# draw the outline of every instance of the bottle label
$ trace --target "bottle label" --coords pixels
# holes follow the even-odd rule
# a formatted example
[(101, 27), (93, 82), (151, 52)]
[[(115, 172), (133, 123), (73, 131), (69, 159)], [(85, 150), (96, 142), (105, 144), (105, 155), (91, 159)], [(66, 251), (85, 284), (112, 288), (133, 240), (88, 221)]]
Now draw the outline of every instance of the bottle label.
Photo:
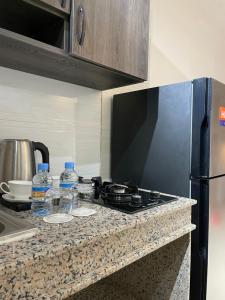
[(76, 183), (74, 182), (71, 182), (67, 183), (60, 183), (60, 188), (63, 189), (69, 189), (75, 186)]
[(41, 198), (45, 197), (46, 192), (49, 190), (50, 186), (48, 187), (32, 187), (32, 198)]

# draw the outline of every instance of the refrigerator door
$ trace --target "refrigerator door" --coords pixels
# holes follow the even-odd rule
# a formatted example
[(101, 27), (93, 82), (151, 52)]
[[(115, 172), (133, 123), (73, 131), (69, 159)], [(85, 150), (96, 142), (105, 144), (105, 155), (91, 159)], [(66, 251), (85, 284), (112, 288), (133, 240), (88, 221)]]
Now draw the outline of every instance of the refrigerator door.
[(174, 84), (157, 88), (153, 88), (114, 96), (113, 104), (112, 127), (111, 152), (111, 173), (113, 181), (120, 183), (131, 181), (146, 189), (158, 190), (165, 193), (189, 197), (190, 193), (190, 184), (189, 179), (190, 175), (191, 145), (191, 122), (192, 100), (192, 82), (186, 82), (184, 83)]
[(221, 300), (225, 300), (225, 286), (224, 282), (225, 278), (225, 176), (215, 179), (209, 181), (209, 227), (208, 250), (208, 268), (207, 291), (207, 300), (213, 300), (211, 299)]
[(215, 80), (211, 79), (211, 89), (209, 86), (209, 95), (211, 92), (211, 111), (209, 111), (210, 117), (210, 165), (209, 176), (212, 177), (220, 175), (225, 173), (225, 85)]

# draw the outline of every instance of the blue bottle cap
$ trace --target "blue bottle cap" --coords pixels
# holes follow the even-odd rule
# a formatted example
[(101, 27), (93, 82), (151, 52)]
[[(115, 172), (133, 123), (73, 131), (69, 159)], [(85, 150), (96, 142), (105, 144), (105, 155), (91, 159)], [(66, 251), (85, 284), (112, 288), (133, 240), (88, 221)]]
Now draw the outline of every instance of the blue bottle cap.
[(75, 164), (73, 163), (75, 162), (65, 162), (65, 169), (74, 169)]
[(49, 167), (48, 163), (39, 163), (38, 166), (38, 171), (41, 171), (46, 170), (44, 171), (48, 170), (48, 165)]

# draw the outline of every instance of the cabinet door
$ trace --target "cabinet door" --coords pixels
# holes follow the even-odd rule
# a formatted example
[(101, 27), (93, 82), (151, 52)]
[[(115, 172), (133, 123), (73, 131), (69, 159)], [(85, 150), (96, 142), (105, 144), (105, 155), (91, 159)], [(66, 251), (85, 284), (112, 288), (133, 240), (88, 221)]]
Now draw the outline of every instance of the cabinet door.
[(71, 0), (37, 0), (39, 1), (53, 7), (62, 11), (69, 14), (70, 12), (70, 4)]
[(147, 79), (148, 59), (149, 21), (149, 0), (72, 0), (71, 5), (71, 37), (70, 54), (77, 57), (123, 72), (142, 79)]

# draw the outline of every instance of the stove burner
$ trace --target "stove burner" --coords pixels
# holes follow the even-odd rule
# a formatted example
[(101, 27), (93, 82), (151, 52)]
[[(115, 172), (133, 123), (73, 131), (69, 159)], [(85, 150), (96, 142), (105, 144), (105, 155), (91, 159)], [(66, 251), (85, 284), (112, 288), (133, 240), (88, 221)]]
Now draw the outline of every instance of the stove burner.
[(143, 203), (142, 202), (142, 197), (140, 195), (134, 194), (136, 195), (132, 195), (131, 200), (132, 201), (128, 204), (131, 206), (136, 207), (141, 207)]
[(125, 194), (127, 189), (129, 188), (127, 186), (119, 185), (113, 185), (108, 189), (110, 189), (110, 193), (121, 194)]

